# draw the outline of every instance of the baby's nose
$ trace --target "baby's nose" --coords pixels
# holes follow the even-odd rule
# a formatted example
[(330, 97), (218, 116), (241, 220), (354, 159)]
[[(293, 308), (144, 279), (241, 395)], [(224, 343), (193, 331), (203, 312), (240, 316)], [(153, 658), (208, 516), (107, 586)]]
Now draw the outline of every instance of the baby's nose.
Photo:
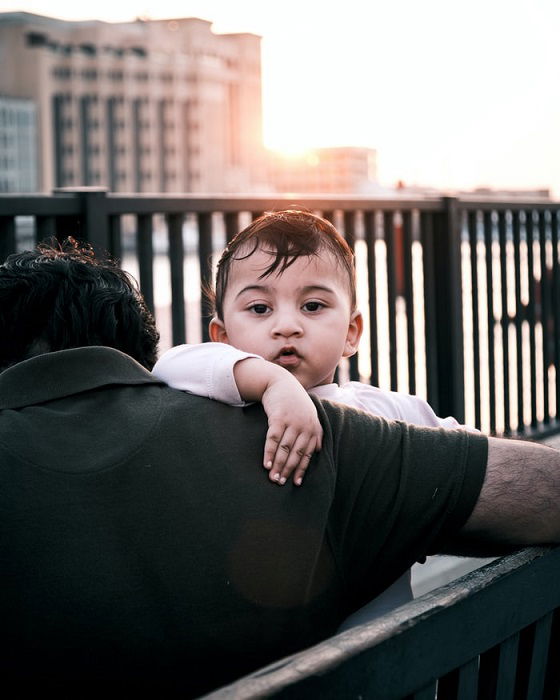
[(289, 314), (282, 314), (277, 317), (272, 329), (273, 335), (278, 336), (290, 337), (291, 336), (300, 336), (303, 331), (302, 326), (295, 315)]

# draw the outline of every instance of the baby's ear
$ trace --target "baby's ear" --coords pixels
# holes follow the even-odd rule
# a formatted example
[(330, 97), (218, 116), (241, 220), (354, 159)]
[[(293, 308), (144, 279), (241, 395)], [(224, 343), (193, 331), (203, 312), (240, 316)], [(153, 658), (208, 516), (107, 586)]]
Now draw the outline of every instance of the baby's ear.
[(357, 352), (363, 329), (363, 319), (362, 314), (358, 311), (354, 311), (350, 319), (343, 355), (345, 357), (349, 357), (353, 355)]
[(214, 317), (210, 322), (209, 327), (209, 333), (211, 341), (229, 344), (227, 333), (223, 322), (219, 319)]

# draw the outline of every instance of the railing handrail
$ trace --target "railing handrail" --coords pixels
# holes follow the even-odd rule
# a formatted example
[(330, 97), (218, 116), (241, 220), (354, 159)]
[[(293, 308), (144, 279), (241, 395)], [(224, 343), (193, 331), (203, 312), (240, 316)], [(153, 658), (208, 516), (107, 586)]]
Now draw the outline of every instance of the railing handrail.
[(350, 211), (400, 209), (398, 210), (441, 211), (446, 200), (455, 200), (461, 209), (482, 211), (503, 210), (519, 211), (525, 209), (546, 210), (560, 206), (560, 201), (537, 199), (527, 199), (448, 197), (397, 195), (393, 197), (365, 195), (303, 194), (229, 194), (225, 193), (207, 194), (117, 193), (108, 192), (105, 188), (85, 187), (60, 189), (51, 194), (0, 194), (0, 216), (35, 215), (72, 215), (80, 212), (79, 203), (83, 195), (95, 194), (105, 200), (106, 214), (140, 213), (223, 212), (251, 211), (255, 209), (276, 209), (295, 204), (304, 204), (312, 209), (325, 210), (342, 209)]

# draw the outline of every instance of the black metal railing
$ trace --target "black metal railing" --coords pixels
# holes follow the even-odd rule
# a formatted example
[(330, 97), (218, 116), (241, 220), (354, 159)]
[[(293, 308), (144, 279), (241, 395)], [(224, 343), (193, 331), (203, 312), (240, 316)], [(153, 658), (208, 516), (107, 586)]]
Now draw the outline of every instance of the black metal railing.
[(75, 191), (60, 190), (51, 195), (0, 195), (0, 258), (51, 236), (62, 238), (68, 235), (90, 242), (98, 251), (107, 251), (136, 276), (149, 306), (154, 310), (162, 338), (162, 349), (181, 342), (207, 340), (208, 311), (199, 287), (212, 279), (214, 262), (229, 239), (262, 211), (302, 205), (327, 217), (342, 231), (357, 254), (358, 302), (366, 320), (366, 332), (358, 355), (340, 369), (341, 378), (359, 379), (387, 388), (425, 396), (439, 415), (450, 415), (490, 433), (541, 436), (560, 431), (560, 306), (556, 303), (560, 290), (559, 251), (560, 203), (547, 201), (478, 201), (452, 198), (380, 199), (335, 196), (137, 195), (108, 194), (104, 189), (84, 188)]

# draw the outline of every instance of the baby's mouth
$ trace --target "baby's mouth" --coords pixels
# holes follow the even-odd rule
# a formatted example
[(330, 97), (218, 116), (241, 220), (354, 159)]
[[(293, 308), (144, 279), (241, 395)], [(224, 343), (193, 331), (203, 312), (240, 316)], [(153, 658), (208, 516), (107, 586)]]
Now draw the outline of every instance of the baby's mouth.
[(299, 363), (300, 358), (295, 348), (291, 347), (285, 347), (277, 355), (274, 360), (275, 363), (285, 367), (291, 367)]

